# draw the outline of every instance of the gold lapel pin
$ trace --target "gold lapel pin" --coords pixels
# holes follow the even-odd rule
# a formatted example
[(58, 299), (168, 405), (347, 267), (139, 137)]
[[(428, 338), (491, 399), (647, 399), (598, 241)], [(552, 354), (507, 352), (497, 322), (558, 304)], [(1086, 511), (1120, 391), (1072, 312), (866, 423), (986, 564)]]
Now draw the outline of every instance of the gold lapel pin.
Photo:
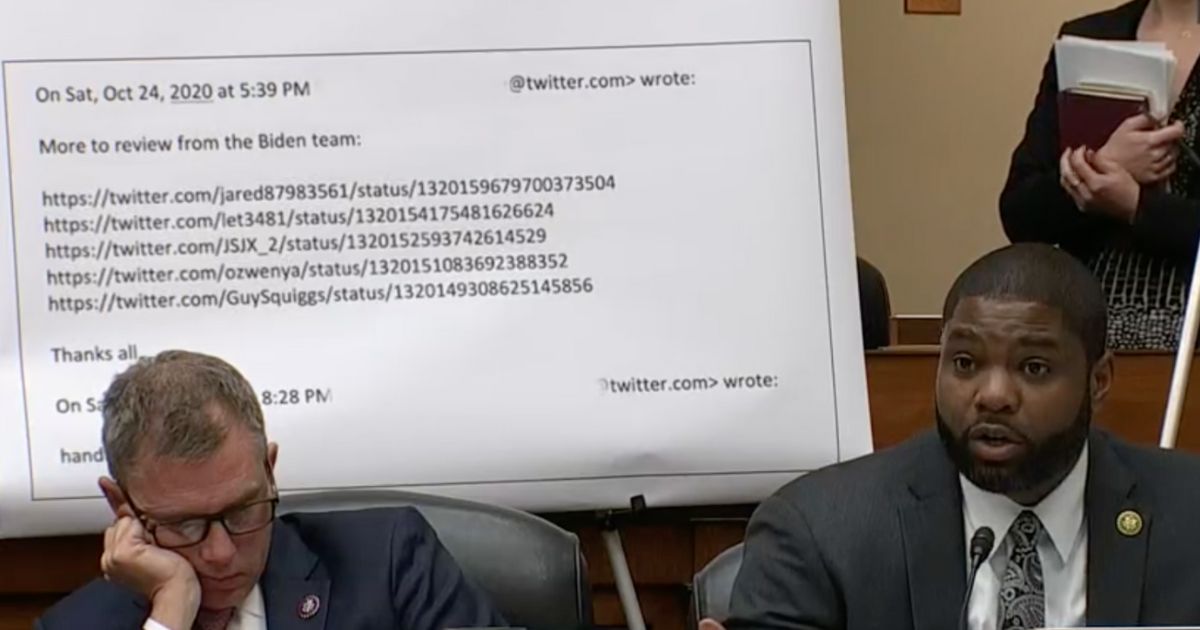
[(1143, 520), (1141, 516), (1137, 511), (1131, 510), (1125, 510), (1118, 515), (1116, 523), (1118, 531), (1123, 535), (1129, 537), (1137, 536), (1143, 530)]

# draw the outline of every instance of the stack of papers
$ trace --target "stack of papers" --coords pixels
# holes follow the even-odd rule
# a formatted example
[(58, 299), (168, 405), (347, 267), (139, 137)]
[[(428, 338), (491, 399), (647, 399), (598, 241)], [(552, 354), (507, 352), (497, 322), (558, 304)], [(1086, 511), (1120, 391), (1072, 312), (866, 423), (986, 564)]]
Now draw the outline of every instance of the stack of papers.
[(1169, 116), (1172, 100), (1171, 87), (1177, 63), (1175, 56), (1163, 43), (1152, 42), (1096, 40), (1072, 36), (1062, 36), (1055, 45), (1059, 91), (1103, 91), (1144, 96), (1148, 99), (1151, 116), (1164, 123)]

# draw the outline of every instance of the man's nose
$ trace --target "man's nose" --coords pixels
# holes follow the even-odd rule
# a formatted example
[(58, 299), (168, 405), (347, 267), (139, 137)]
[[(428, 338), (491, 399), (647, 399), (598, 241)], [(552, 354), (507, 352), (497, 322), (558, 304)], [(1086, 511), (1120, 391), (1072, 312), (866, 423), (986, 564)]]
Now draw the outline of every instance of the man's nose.
[(237, 549), (228, 531), (220, 521), (213, 521), (210, 525), (205, 538), (201, 543), (200, 556), (205, 563), (217, 566), (227, 565), (232, 561), (236, 554)]
[(982, 374), (975, 400), (975, 405), (978, 411), (991, 414), (1009, 414), (1015, 412), (1019, 405), (1019, 392), (1016, 383), (1007, 370), (998, 368), (988, 370)]

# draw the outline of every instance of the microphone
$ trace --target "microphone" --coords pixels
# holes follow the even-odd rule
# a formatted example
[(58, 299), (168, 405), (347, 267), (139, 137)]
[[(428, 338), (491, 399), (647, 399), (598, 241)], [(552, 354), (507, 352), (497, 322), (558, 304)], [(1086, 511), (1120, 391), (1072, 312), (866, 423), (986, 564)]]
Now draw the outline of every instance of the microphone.
[(967, 587), (962, 604), (960, 616), (960, 630), (968, 630), (968, 620), (969, 604), (977, 572), (993, 549), (995, 538), (993, 530), (989, 527), (984, 526), (976, 530), (971, 539), (969, 548), (970, 568), (967, 581)]

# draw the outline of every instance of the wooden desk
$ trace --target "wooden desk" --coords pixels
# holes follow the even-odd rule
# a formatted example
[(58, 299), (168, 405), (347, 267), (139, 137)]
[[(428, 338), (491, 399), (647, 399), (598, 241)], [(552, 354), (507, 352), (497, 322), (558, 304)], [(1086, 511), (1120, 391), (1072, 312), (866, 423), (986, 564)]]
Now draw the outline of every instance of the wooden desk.
[[(691, 576), (722, 550), (740, 541), (751, 505), (651, 511), (639, 525), (623, 529), (625, 547), (648, 625), (655, 630), (683, 630)], [(100, 543), (97, 536), (0, 541), (0, 630), (27, 630), (39, 610), (92, 577), (97, 573)], [(937, 362), (936, 347), (896, 348), (869, 354), (866, 363), (875, 448), (887, 448), (934, 424), (932, 391)], [(1116, 382), (1108, 404), (1097, 412), (1097, 423), (1130, 440), (1148, 444), (1157, 443), (1174, 358), (1165, 354), (1128, 354), (1118, 357)], [(587, 556), (595, 595), (596, 621), (599, 626), (622, 626), (624, 622), (598, 529), (582, 515), (549, 515), (550, 519), (580, 535)], [(1190, 451), (1200, 451), (1200, 406), (1191, 401), (1185, 406), (1179, 446)], [(1196, 391), (1200, 377), (1194, 369), (1191, 387)]]

